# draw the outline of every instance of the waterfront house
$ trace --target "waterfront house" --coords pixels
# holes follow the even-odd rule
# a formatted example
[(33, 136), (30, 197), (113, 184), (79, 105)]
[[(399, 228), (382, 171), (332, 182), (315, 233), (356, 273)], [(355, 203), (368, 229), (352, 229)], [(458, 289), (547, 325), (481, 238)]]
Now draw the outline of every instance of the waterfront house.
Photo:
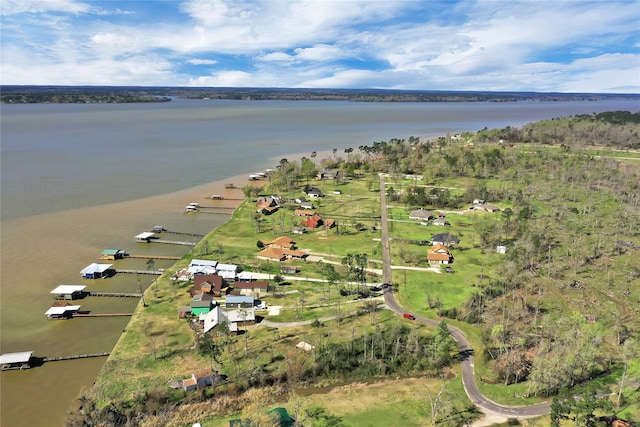
[(81, 298), (85, 295), (84, 291), (87, 286), (73, 285), (60, 285), (50, 292), (50, 293), (54, 295), (56, 299), (63, 300), (72, 300)]
[(107, 260), (116, 260), (125, 258), (125, 257), (129, 255), (124, 250), (120, 249), (104, 249), (101, 254), (100, 259)]
[(105, 264), (93, 263), (80, 271), (82, 278), (91, 279), (106, 278), (113, 274), (113, 270), (111, 270), (112, 264)]
[(24, 352), (20, 352), (1, 354), (0, 357), (0, 370), (23, 369), (30, 369), (33, 358), (33, 351), (26, 351)]
[(435, 265), (445, 264), (449, 264), (453, 262), (453, 257), (449, 251), (443, 244), (438, 244), (431, 247), (428, 251), (427, 257), (430, 265), (434, 266)]

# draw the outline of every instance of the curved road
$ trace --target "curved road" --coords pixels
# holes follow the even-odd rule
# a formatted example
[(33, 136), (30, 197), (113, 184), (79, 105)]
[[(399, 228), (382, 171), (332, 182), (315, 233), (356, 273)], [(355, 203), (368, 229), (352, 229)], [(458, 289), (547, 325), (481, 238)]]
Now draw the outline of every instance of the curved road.
[[(526, 406), (519, 406), (515, 407), (501, 405), (490, 400), (483, 395), (478, 388), (474, 372), (473, 350), (465, 335), (458, 329), (450, 325), (446, 326), (456, 342), (462, 359), (461, 367), (462, 379), (465, 391), (472, 402), (479, 407), (484, 410), (508, 417), (517, 418), (526, 418), (544, 415), (550, 412), (550, 403), (545, 403)], [(384, 175), (380, 174), (381, 213), (382, 250), (383, 266), (383, 283), (392, 283), (390, 254), (388, 230), (386, 197)], [(389, 309), (399, 314), (406, 312), (395, 300), (390, 287), (384, 291), (384, 301)], [(416, 320), (436, 326), (440, 322), (416, 315)]]

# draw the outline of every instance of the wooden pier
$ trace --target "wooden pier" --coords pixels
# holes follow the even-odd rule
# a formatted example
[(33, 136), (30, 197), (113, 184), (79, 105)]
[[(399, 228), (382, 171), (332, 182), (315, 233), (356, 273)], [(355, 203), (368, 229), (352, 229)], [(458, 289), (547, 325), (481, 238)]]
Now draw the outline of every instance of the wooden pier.
[(94, 317), (128, 317), (132, 316), (133, 313), (75, 313), (71, 316), (74, 318), (79, 317), (85, 318)]
[(101, 353), (96, 353), (82, 354), (65, 356), (53, 357), (43, 357), (42, 360), (44, 362), (51, 362), (69, 360), (84, 359), (88, 358), (103, 357), (109, 356), (111, 352), (103, 352)]
[(111, 297), (132, 298), (141, 298), (142, 296), (141, 294), (135, 293), (125, 293), (103, 292), (89, 292), (88, 294), (89, 296), (102, 297)]
[(168, 230), (164, 230), (164, 233), (169, 234), (183, 235), (186, 236), (202, 237), (206, 236), (203, 234), (195, 233), (181, 232)]
[(155, 275), (162, 275), (163, 271), (155, 270), (140, 270), (122, 269), (118, 269), (114, 271), (119, 274), (134, 274)]
[(125, 258), (140, 259), (149, 259), (170, 260), (179, 260), (182, 258), (178, 256), (151, 255), (129, 255)]
[(197, 244), (193, 242), (178, 241), (174, 241), (159, 239), (153, 239), (149, 242), (152, 243), (169, 244), (187, 246), (194, 246)]

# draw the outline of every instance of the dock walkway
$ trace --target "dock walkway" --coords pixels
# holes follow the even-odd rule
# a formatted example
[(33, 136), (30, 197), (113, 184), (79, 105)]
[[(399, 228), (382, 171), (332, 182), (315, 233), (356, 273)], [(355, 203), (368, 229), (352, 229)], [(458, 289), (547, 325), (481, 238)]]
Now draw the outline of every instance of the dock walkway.
[(122, 269), (113, 270), (117, 273), (122, 274), (136, 274), (155, 275), (160, 275), (164, 272), (156, 270), (142, 270)]
[(87, 358), (104, 357), (109, 356), (111, 352), (103, 352), (101, 353), (96, 353), (82, 354), (65, 356), (53, 357), (43, 357), (42, 360), (44, 362), (51, 362), (68, 360), (83, 359)]
[(132, 316), (132, 313), (75, 313), (71, 316), (74, 318), (79, 317), (87, 318), (92, 317), (128, 317)]
[(179, 241), (174, 241), (159, 239), (153, 239), (149, 241), (152, 243), (169, 244), (187, 246), (194, 246), (197, 244), (193, 242)]
[(170, 260), (178, 260), (182, 258), (178, 256), (151, 255), (128, 255), (128, 256), (124, 258), (141, 259), (149, 259)]
[(89, 292), (88, 294), (89, 296), (100, 297), (113, 297), (134, 298), (141, 298), (142, 295), (138, 293), (125, 293), (105, 292)]

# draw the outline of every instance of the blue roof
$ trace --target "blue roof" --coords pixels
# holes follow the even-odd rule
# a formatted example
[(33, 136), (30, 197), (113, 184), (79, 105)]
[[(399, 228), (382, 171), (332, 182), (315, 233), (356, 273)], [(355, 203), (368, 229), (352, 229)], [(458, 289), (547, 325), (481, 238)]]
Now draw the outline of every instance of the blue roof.
[(244, 303), (253, 304), (254, 300), (254, 296), (248, 296), (240, 295), (238, 296), (234, 295), (230, 295), (226, 297), (225, 303), (239, 304)]

